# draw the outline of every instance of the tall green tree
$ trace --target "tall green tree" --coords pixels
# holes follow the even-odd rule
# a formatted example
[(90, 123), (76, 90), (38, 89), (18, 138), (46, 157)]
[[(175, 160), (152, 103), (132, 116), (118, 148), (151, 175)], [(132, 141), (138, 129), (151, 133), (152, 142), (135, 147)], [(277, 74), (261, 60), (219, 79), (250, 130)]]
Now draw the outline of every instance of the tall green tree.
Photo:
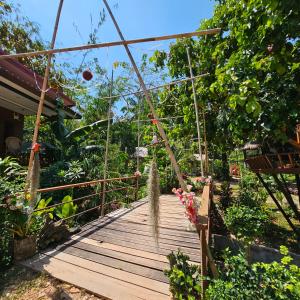
[[(196, 81), (197, 96), (200, 108), (205, 109), (207, 121), (208, 137), (209, 142), (224, 150), (228, 150), (249, 140), (269, 141), (269, 143), (285, 142), (289, 137), (293, 137), (295, 125), (299, 122), (300, 113), (299, 109), (300, 99), (300, 7), (298, 1), (260, 0), (221, 0), (216, 6), (212, 18), (206, 20), (201, 23), (200, 29), (219, 27), (223, 30), (220, 35), (204, 37), (198, 40), (180, 40), (171, 46), (169, 55), (157, 51), (153, 59), (159, 67), (167, 67), (171, 77), (189, 76), (186, 52), (186, 47), (190, 47), (193, 64), (193, 70), (195, 75), (208, 72), (209, 76)], [(173, 101), (175, 109), (173, 112), (178, 115), (180, 110), (187, 117), (193, 119), (193, 111), (190, 82), (173, 89), (172, 94), (178, 98)], [(191, 129), (185, 126), (177, 129), (183, 134)], [(172, 113), (171, 109), (162, 108), (162, 112), (168, 114)], [(165, 91), (161, 98), (165, 99), (169, 92)]]

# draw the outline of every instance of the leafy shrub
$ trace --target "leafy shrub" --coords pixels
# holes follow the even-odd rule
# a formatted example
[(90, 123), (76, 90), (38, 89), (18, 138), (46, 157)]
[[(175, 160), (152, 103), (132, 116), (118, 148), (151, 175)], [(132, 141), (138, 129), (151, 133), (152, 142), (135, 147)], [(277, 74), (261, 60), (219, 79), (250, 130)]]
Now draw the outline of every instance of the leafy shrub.
[(268, 220), (268, 215), (261, 209), (256, 207), (240, 206), (235, 205), (230, 207), (226, 210), (225, 219), (225, 224), (231, 232), (237, 236), (237, 238), (245, 242), (252, 242), (255, 238), (260, 237), (263, 233)]
[(15, 158), (7, 157), (3, 158), (5, 159), (0, 158), (0, 203), (4, 202), (5, 198), (9, 195), (15, 194), (17, 192), (21, 191), (23, 188), (25, 179), (26, 171), (16, 160)]
[(0, 206), (0, 268), (1, 270), (5, 268), (9, 267), (12, 261), (12, 252), (13, 236), (11, 231), (10, 230), (9, 222), (8, 221), (10, 216), (9, 213), (6, 208), (1, 208)]
[(214, 159), (212, 163), (213, 173), (213, 178), (220, 180), (228, 180), (229, 174), (229, 166), (222, 161), (223, 160), (218, 159)]
[(280, 263), (276, 262), (270, 263), (257, 263), (249, 265), (243, 254), (226, 258), (225, 261), (224, 269), (221, 273), (221, 278), (212, 281), (209, 286), (207, 292), (207, 299), (214, 300), (230, 300), (234, 299), (239, 300), (277, 300), (281, 299), (286, 300), (293, 300), (300, 299), (300, 269), (295, 265), (290, 264), (293, 259), (288, 255), (288, 251), (286, 247), (280, 246), (280, 252), (284, 255)]
[(260, 207), (264, 205), (268, 197), (268, 194), (266, 190), (262, 187), (258, 179), (254, 174), (250, 172), (246, 172), (241, 179), (240, 183), (239, 184), (240, 190), (240, 194), (238, 200), (237, 198), (237, 203), (239, 204), (248, 206), (253, 207)]
[(187, 300), (195, 300), (200, 298), (201, 292), (201, 276), (199, 272), (199, 266), (188, 264), (189, 257), (185, 255), (179, 250), (176, 255), (172, 252), (167, 256), (170, 264), (170, 270), (164, 270), (170, 281), (170, 290), (172, 294), (174, 299)]

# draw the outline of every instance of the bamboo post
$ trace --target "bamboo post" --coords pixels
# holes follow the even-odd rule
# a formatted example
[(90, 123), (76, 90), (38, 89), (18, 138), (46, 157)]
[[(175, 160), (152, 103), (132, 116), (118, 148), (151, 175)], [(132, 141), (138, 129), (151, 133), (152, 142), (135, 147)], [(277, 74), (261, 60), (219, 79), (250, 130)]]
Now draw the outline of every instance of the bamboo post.
[(105, 154), (104, 169), (103, 180), (104, 178), (103, 186), (103, 190), (101, 206), (101, 216), (105, 215), (104, 214), (104, 206), (106, 195), (105, 191), (106, 189), (107, 170), (108, 162), (109, 143), (110, 141), (110, 127), (111, 111), (112, 101), (113, 81), (113, 71), (112, 69), (110, 88), (110, 95), (108, 113), (107, 117), (108, 121), (107, 132), (106, 143)]
[[(40, 121), (44, 103), (46, 92), (48, 80), (49, 75), (50, 71), (52, 56), (52, 54), (48, 54), (48, 56), (47, 65), (45, 70), (41, 93), (39, 102), (34, 131), (31, 150), (30, 155), (28, 167), (27, 178), (26, 180), (25, 191), (27, 190), (30, 184), (31, 175), (35, 152), (34, 151), (33, 146), (37, 143), (40, 125)], [(51, 43), (49, 48), (54, 49), (58, 28), (61, 12), (64, 0), (60, 0), (56, 17), (53, 33)]]
[(139, 151), (140, 145), (140, 122), (141, 106), (141, 102), (140, 97), (136, 97), (138, 98), (138, 127), (137, 144), (138, 151), (136, 152), (137, 158), (137, 164), (136, 171), (139, 171), (140, 163)]
[[(173, 152), (170, 146), (168, 139), (164, 130), (159, 120), (152, 102), (151, 96), (147, 89), (139, 70), (128, 46), (125, 42), (124, 47), (130, 60), (134, 70), (137, 76), (142, 89), (145, 95), (145, 98), (149, 106), (151, 112), (153, 116), (157, 121), (157, 126), (159, 133), (164, 141), (166, 149), (168, 153), (174, 169), (176, 173), (181, 188), (185, 191), (187, 190), (186, 185), (183, 179), (180, 169)], [(124, 37), (116, 20), (106, 0), (103, 1), (107, 9), (116, 29), (120, 37), (123, 42), (125, 41)]]
[(138, 199), (139, 184), (139, 176), (136, 176), (135, 183), (135, 188), (134, 201), (137, 201)]
[[(203, 164), (202, 155), (201, 136), (199, 120), (199, 114), (197, 100), (196, 96), (195, 85), (194, 80), (191, 80), (192, 86), (194, 103), (196, 119), (196, 124), (198, 140), (198, 147), (200, 159), (201, 176), (204, 176)], [(186, 49), (187, 54), (189, 67), (190, 73), (190, 77), (192, 78), (194, 77), (191, 64), (191, 61), (189, 48)]]

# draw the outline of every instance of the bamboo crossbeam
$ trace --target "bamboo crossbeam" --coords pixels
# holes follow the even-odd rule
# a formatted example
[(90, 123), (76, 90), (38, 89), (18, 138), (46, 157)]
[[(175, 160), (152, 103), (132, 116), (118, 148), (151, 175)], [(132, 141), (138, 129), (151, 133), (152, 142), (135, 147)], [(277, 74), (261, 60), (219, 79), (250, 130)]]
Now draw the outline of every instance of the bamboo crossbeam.
[(212, 35), (220, 33), (221, 29), (219, 28), (212, 29), (204, 30), (199, 31), (184, 33), (153, 37), (128, 40), (92, 44), (76, 46), (46, 50), (35, 51), (33, 52), (22, 53), (3, 55), (0, 56), (0, 60), (3, 59), (13, 58), (28, 57), (32, 57), (42, 55), (47, 55), (51, 54), (85, 50), (102, 48), (109, 47), (129, 45), (133, 44), (150, 42), (161, 41), (180, 38), (185, 38), (197, 36)]
[(70, 188), (81, 187), (85, 187), (94, 185), (105, 182), (120, 181), (128, 180), (137, 178), (135, 177), (137, 176), (131, 176), (127, 177), (111, 178), (105, 180), (103, 179), (86, 182), (58, 186), (40, 189), (37, 190), (38, 193), (42, 193), (56, 191)]

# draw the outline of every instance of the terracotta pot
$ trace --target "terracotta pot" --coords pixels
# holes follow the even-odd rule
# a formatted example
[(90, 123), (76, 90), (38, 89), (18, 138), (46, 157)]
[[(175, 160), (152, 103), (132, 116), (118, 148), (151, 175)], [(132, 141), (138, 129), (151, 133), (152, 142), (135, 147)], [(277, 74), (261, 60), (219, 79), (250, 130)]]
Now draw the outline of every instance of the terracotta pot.
[(28, 258), (32, 256), (36, 253), (37, 247), (36, 237), (34, 236), (29, 236), (22, 239), (15, 239), (14, 242), (14, 260), (18, 261), (21, 260)]

